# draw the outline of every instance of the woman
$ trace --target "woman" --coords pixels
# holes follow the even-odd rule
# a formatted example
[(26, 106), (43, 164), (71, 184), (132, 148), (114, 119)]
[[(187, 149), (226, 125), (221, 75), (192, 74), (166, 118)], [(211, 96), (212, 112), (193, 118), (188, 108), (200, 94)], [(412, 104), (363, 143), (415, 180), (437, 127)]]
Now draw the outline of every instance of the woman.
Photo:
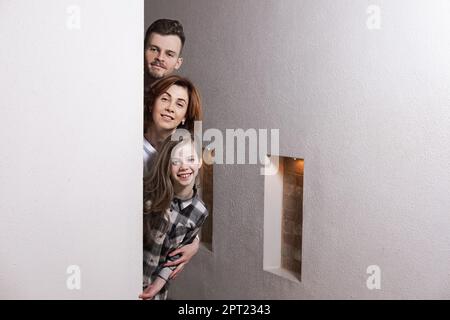
[(192, 134), (194, 127), (194, 121), (201, 120), (202, 114), (201, 99), (198, 91), (192, 83), (187, 79), (176, 75), (172, 75), (161, 79), (155, 82), (146, 90), (146, 94), (144, 100), (145, 109), (144, 116), (144, 176), (147, 176), (155, 156), (159, 150), (163, 141), (174, 132), (178, 128), (183, 128), (189, 130)]

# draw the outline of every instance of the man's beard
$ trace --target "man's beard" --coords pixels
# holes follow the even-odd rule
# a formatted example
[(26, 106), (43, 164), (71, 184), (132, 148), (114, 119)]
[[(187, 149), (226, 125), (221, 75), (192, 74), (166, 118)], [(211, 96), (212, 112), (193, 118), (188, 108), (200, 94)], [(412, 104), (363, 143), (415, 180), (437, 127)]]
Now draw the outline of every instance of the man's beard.
[(144, 76), (144, 87), (146, 90), (150, 90), (150, 86), (156, 81), (161, 78), (159, 77), (155, 77), (147, 70), (149, 69), (145, 69)]
[[(163, 78), (166, 75), (167, 69), (157, 61), (154, 61), (148, 65), (147, 66), (147, 70), (150, 76), (156, 80), (159, 79)], [(162, 73), (157, 71), (152, 70), (153, 65), (154, 66), (161, 68), (160, 71), (162, 70)]]
[(153, 72), (149, 70), (148, 69), (148, 74), (153, 78), (156, 80), (160, 79), (164, 77), (164, 75), (159, 74), (155, 72)]

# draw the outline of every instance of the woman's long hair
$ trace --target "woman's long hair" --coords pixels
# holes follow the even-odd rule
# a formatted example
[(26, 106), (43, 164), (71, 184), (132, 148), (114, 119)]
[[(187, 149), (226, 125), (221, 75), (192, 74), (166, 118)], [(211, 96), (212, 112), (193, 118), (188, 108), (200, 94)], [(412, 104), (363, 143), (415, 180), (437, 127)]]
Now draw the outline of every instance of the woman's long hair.
[(171, 75), (155, 81), (150, 87), (146, 86), (144, 94), (144, 133), (149, 125), (152, 123), (152, 110), (156, 99), (169, 89), (172, 85), (177, 85), (186, 89), (188, 92), (189, 101), (186, 113), (186, 120), (184, 125), (179, 124), (178, 128), (186, 129), (192, 133), (194, 129), (194, 121), (201, 120), (202, 118), (202, 105), (200, 93), (194, 85), (189, 79), (176, 75)]

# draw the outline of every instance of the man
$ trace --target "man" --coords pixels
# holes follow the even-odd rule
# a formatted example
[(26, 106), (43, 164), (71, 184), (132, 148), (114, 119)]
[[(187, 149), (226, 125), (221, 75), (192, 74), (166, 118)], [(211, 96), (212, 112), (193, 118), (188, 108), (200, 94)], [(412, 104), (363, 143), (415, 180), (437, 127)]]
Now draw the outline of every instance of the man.
[[(146, 95), (152, 83), (166, 76), (170, 75), (181, 67), (183, 60), (181, 54), (185, 41), (185, 37), (183, 27), (179, 21), (167, 19), (159, 19), (152, 23), (146, 31), (144, 45), (144, 90)], [(167, 266), (177, 266), (170, 276), (171, 279), (175, 278), (184, 267), (197, 252), (199, 248), (199, 239), (197, 237), (192, 244), (183, 246), (174, 251), (171, 255), (179, 258), (173, 261), (168, 262)], [(149, 150), (153, 148), (144, 137), (144, 159), (148, 156)], [(148, 125), (144, 122), (144, 133)], [(154, 153), (150, 152), (151, 157)]]
[(182, 25), (177, 20), (159, 19), (152, 23), (146, 32), (144, 45), (145, 51), (144, 64), (144, 85), (146, 89), (154, 81), (171, 74), (182, 66), (183, 59), (181, 53), (184, 45), (185, 37)]

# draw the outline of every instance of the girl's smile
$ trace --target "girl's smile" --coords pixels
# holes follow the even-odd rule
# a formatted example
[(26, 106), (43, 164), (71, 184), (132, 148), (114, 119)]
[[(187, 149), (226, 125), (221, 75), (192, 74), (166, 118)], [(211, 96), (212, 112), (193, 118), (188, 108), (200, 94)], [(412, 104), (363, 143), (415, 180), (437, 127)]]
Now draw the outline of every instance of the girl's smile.
[(189, 173), (184, 173), (176, 175), (180, 178), (180, 180), (186, 181), (190, 180), (191, 177), (193, 173), (191, 172)]
[(192, 143), (184, 143), (179, 145), (172, 151), (171, 162), (171, 178), (173, 182), (176, 189), (192, 188), (201, 166), (201, 162), (195, 151)]

